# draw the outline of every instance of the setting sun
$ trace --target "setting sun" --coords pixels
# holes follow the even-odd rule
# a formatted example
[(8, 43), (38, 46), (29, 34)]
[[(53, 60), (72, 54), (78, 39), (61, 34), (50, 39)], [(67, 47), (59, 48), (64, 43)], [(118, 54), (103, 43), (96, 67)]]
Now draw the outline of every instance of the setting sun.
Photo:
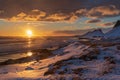
[(32, 52), (28, 52), (27, 54), (28, 56), (32, 56), (34, 54)]
[(33, 32), (31, 30), (27, 30), (26, 33), (28, 37), (32, 37), (33, 36)]

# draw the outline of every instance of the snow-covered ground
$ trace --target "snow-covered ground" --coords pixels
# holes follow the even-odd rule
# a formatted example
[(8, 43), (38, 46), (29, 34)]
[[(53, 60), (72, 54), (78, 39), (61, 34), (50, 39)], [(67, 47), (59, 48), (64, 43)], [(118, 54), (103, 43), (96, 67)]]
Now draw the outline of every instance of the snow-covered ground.
[[(40, 79), (45, 80), (82, 80), (120, 80), (120, 45), (107, 46), (107, 48), (105, 44), (101, 45), (97, 45), (93, 46), (92, 44), (90, 45), (86, 45), (78, 41), (76, 41), (74, 42), (69, 44), (68, 46), (60, 48), (52, 53), (57, 55), (46, 59), (41, 60), (38, 62), (34, 61), (26, 63), (9, 65), (3, 66), (0, 67), (0, 80), (42, 80)], [(58, 51), (58, 55), (57, 53)]]

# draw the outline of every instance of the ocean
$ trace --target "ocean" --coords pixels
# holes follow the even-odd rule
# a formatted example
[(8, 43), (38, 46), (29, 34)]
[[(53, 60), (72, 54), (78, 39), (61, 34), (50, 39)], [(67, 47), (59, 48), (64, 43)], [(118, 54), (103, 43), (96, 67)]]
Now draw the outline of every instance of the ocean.
[(33, 50), (41, 49), (52, 48), (58, 47), (63, 45), (67, 44), (67, 40), (68, 40), (72, 37), (43, 37), (31, 38), (30, 40), (30, 38), (14, 37), (0, 37), (0, 62), (10, 59), (15, 59), (27, 56), (26, 54), (32, 51)]

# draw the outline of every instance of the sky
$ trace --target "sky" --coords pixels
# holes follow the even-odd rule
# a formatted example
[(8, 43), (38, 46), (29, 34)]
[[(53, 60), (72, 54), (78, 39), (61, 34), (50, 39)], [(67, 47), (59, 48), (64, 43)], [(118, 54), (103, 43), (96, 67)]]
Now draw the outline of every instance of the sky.
[(32, 30), (34, 35), (39, 36), (57, 36), (72, 35), (76, 35), (81, 34), (91, 29), (102, 28), (106, 28), (113, 27), (116, 21), (120, 19), (120, 0), (0, 0), (0, 36), (22, 36), (26, 35), (25, 33), (28, 29)]

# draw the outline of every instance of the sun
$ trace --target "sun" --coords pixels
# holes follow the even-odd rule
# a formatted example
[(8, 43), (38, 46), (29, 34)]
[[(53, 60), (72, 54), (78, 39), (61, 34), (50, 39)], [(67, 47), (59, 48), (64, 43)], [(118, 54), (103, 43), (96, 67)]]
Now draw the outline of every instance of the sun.
[(34, 54), (32, 52), (28, 52), (27, 54), (28, 56), (32, 56)]
[(33, 34), (32, 30), (26, 30), (26, 33), (29, 38), (33, 36)]

